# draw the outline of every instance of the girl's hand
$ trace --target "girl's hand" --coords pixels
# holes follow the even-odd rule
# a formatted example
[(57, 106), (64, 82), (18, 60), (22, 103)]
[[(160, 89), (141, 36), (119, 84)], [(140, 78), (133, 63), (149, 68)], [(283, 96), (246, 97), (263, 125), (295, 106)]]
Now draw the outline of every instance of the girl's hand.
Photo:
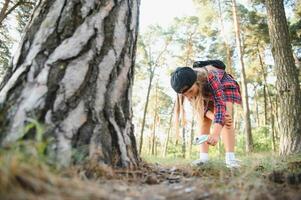
[(219, 140), (219, 135), (217, 134), (212, 134), (208, 136), (207, 143), (210, 145), (215, 146)]
[(226, 111), (225, 116), (225, 125), (227, 129), (228, 127), (228, 129), (232, 128), (233, 123), (232, 116), (228, 113)]

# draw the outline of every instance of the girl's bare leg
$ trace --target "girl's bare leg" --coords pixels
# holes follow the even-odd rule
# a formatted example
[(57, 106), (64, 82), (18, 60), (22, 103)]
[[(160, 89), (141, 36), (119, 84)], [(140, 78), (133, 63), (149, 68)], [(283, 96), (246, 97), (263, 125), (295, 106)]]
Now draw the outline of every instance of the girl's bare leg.
[[(212, 120), (206, 117), (204, 117), (203, 125), (200, 130), (202, 132), (199, 134), (204, 135), (209, 135), (210, 133), (210, 129), (212, 121)], [(200, 145), (200, 153), (208, 153), (209, 147), (209, 146), (206, 142)]]
[[(222, 129), (221, 134), (223, 142), (225, 147), (225, 151), (228, 152), (234, 152), (235, 148), (235, 132), (233, 122), (232, 125), (229, 127), (224, 126)], [(232, 118), (232, 122), (233, 120), (233, 115), (232, 111), (233, 107), (233, 103), (229, 102), (226, 102), (226, 104), (228, 115), (229, 113)]]
[(235, 132), (233, 122), (233, 115), (232, 111), (233, 107), (233, 103), (229, 102), (226, 102), (227, 111), (229, 115), (230, 115), (232, 119), (232, 123), (230, 127), (228, 126), (224, 126), (221, 133), (223, 142), (224, 142), (225, 150), (226, 151), (225, 158), (226, 166), (230, 168), (236, 168), (241, 166), (237, 163), (237, 162), (234, 151), (235, 151)]

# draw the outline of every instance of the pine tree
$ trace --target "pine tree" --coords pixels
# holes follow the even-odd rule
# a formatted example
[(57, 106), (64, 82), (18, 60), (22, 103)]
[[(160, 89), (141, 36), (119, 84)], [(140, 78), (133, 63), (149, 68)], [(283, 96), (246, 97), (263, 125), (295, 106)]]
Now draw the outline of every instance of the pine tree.
[(74, 148), (92, 159), (115, 166), (131, 167), (137, 165), (139, 160), (136, 148), (135, 138), (133, 133), (131, 96), (138, 27), (139, 0), (100, 1), (62, 0), (44, 0), (38, 5), (28, 26), (18, 51), (15, 56), (11, 66), (12, 72), (7, 81), (0, 91), (0, 102), (1, 106), (0, 113), (1, 145), (8, 145), (23, 137), (23, 130), (32, 118), (46, 125), (46, 136), (55, 138), (49, 149), (54, 149), (57, 160), (63, 166), (69, 165), (72, 161), (72, 153)]

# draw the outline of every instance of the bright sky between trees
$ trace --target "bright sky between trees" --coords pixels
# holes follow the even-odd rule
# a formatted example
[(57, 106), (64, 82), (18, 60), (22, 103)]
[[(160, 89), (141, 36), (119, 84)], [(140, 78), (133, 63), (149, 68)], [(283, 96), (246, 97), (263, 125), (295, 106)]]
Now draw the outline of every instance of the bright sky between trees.
[(167, 25), (176, 17), (189, 16), (194, 15), (196, 14), (196, 10), (192, 0), (141, 0), (140, 11), (140, 31), (144, 31), (147, 26), (153, 24), (158, 24), (162, 26), (166, 26)]

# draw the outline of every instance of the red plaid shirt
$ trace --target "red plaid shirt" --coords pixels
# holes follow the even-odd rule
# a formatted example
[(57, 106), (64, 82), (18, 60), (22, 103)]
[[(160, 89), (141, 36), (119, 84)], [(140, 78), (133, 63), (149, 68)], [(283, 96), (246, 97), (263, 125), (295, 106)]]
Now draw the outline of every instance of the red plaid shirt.
[[(241, 104), (241, 98), (240, 91), (238, 83), (234, 80), (232, 76), (228, 74), (223, 70), (212, 70), (208, 72), (208, 83), (207, 87), (210, 99), (210, 101), (212, 101), (214, 105), (214, 123), (218, 123), (222, 125), (223, 126), (225, 122), (226, 102), (230, 102), (234, 103)], [(209, 109), (207, 104), (207, 106), (206, 110), (205, 108), (205, 114)]]

